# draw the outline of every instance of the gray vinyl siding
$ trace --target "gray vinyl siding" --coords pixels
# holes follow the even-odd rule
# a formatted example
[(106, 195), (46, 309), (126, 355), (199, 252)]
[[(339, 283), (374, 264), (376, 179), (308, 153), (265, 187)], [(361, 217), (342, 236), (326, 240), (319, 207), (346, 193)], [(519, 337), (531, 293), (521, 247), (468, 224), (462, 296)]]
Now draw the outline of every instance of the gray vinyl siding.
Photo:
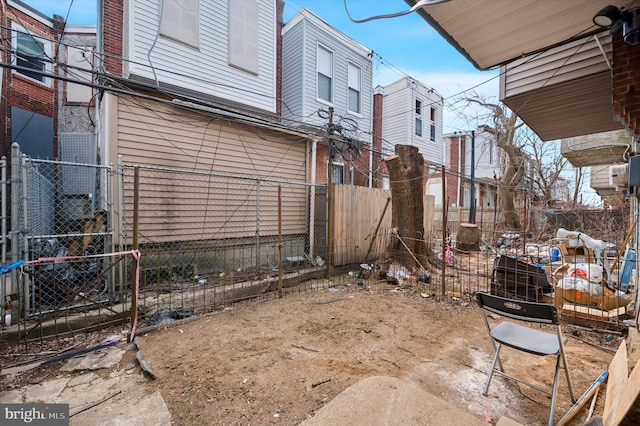
[(406, 92), (402, 91), (387, 94), (385, 89), (383, 104), (383, 113), (382, 134), (385, 145), (390, 145), (393, 151), (393, 145), (400, 144), (408, 144), (411, 139), (411, 133), (413, 130), (413, 124), (411, 121), (412, 116), (409, 113), (413, 110), (407, 111), (410, 107)]
[[(607, 64), (603, 58), (603, 53), (596, 41), (592, 38), (587, 41), (580, 40), (557, 47), (532, 58), (528, 57), (509, 64), (502, 76), (504, 82), (501, 86), (501, 99), (507, 98), (538, 89), (564, 83), (587, 76), (609, 71)], [(610, 62), (612, 54), (612, 36), (599, 34), (599, 41)]]
[(304, 94), (305, 70), (303, 53), (304, 51), (304, 34), (302, 25), (298, 25), (293, 28), (283, 37), (282, 76), (282, 96), (283, 100), (282, 111), (282, 115), (283, 119), (292, 121), (290, 124), (294, 126), (300, 125), (303, 121), (304, 101)]
[[(277, 181), (282, 181), (284, 187), (283, 214), (287, 217), (282, 232), (286, 234), (306, 233), (308, 216), (307, 187), (303, 184), (291, 184), (287, 182), (304, 183), (306, 175), (305, 157), (306, 143), (299, 137), (206, 116), (160, 103), (120, 96), (118, 102), (117, 151), (122, 157), (123, 163), (157, 168), (186, 170), (195, 174), (152, 170), (142, 170), (140, 183), (145, 199), (144, 206), (153, 206), (140, 212), (140, 222), (145, 224), (145, 237), (151, 241), (195, 240), (205, 238), (232, 238), (253, 237), (256, 232), (256, 212), (260, 211), (260, 227), (262, 235), (278, 235)], [(127, 221), (132, 220), (131, 202), (128, 198)], [(261, 183), (258, 192), (257, 181), (261, 177), (267, 179)], [(130, 175), (125, 182), (125, 186), (131, 186)], [(244, 176), (248, 179), (239, 179), (234, 176)]]
[(228, 0), (199, 0), (199, 45), (197, 49), (158, 34), (158, 2), (153, 0), (128, 0), (129, 21), (125, 51), (129, 53), (128, 69), (130, 74), (152, 79), (193, 91), (244, 104), (254, 108), (275, 112), (276, 101), (275, 96), (276, 68), (276, 37), (275, 0), (261, 0), (257, 2), (259, 9), (259, 70), (257, 75), (229, 66), (228, 37), (229, 19)]
[[(338, 122), (341, 116), (356, 121), (360, 132), (359, 139), (369, 141), (372, 128), (373, 77), (371, 61), (363, 51), (354, 49), (344, 40), (348, 38), (315, 16), (310, 19), (299, 19), (283, 32), (283, 99), (290, 108), (295, 107), (294, 114), (300, 117), (306, 124), (321, 127), (326, 126), (327, 119), (317, 116), (318, 109), (328, 111), (329, 107), (334, 107), (334, 120)], [(328, 103), (317, 99), (317, 82), (316, 57), (319, 44), (333, 53), (333, 103)], [(348, 113), (348, 65), (350, 61), (361, 69), (361, 114)]]

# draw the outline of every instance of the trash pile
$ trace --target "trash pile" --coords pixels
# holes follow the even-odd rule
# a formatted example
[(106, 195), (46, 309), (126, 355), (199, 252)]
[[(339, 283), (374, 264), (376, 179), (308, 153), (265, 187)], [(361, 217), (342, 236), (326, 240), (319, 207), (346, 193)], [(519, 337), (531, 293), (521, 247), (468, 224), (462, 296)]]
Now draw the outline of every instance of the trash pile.
[[(627, 245), (627, 238), (619, 250), (611, 243), (593, 238), (586, 234), (559, 228), (556, 233), (556, 237), (547, 244), (523, 244), (519, 234), (511, 233), (503, 234), (498, 243), (498, 257), (495, 261), (491, 284), (491, 293), (523, 300), (536, 301), (554, 304), (568, 320), (579, 319), (594, 319), (609, 322), (617, 322), (628, 313), (631, 301), (628, 291), (634, 287), (634, 276), (632, 272), (635, 267), (636, 252)], [(547, 275), (552, 283), (547, 283)]]

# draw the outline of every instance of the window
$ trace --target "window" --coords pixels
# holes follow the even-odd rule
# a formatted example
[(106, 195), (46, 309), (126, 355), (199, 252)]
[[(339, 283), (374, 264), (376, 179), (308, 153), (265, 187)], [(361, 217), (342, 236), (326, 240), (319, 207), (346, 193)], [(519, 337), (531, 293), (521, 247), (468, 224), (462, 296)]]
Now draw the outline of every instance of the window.
[(415, 104), (415, 135), (419, 137), (422, 137), (422, 103), (420, 100), (416, 99)]
[(332, 163), (332, 183), (337, 184), (343, 184), (344, 182), (344, 165), (339, 163)]
[(430, 128), (430, 140), (434, 142), (435, 142), (436, 138), (436, 123), (435, 125), (436, 117), (436, 112), (435, 108), (431, 107), (430, 110), (430, 119), (431, 123)]
[(229, 64), (233, 66), (257, 75), (259, 70), (258, 21), (258, 5), (256, 0), (247, 0), (241, 1), (233, 0), (229, 0)]
[(13, 39), (15, 52), (15, 62), (17, 66), (27, 68), (34, 71), (20, 70), (16, 70), (15, 72), (45, 84), (49, 85), (49, 79), (41, 73), (51, 71), (50, 64), (46, 59), (50, 57), (51, 49), (51, 43), (45, 39), (27, 32), (23, 27), (14, 24), (14, 30), (15, 38)]
[(199, 48), (199, 0), (181, 0), (179, 1), (160, 1), (161, 9), (160, 35), (164, 36), (193, 47)]
[(333, 86), (332, 88), (333, 72), (333, 53), (321, 46), (318, 46), (317, 53), (317, 94), (318, 98), (327, 102), (332, 103), (333, 101), (332, 96)]
[(463, 197), (463, 207), (470, 207), (470, 189), (468, 188), (464, 188)]
[(355, 65), (349, 62), (348, 67), (348, 111), (360, 114), (361, 112), (361, 69)]

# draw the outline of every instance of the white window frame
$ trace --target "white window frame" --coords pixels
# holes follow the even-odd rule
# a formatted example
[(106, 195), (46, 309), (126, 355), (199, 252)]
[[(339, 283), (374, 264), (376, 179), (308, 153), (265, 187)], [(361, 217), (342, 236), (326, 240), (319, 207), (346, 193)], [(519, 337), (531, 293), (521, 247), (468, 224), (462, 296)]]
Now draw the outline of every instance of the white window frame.
[[(353, 114), (361, 115), (362, 107), (362, 68), (352, 62), (348, 62), (348, 83), (347, 106), (347, 111)], [(352, 104), (352, 96), (355, 94), (357, 97), (357, 105), (355, 110), (351, 108)]]
[[(336, 162), (332, 162), (332, 167), (329, 168), (328, 173), (331, 172), (333, 173), (332, 178), (332, 183), (335, 184), (344, 184), (345, 182), (345, 164), (343, 163)], [(335, 178), (339, 175), (341, 175), (341, 177), (340, 182), (337, 182)], [(341, 173), (336, 171), (341, 170)]]
[[(52, 50), (52, 42), (43, 36), (34, 33), (26, 30), (24, 27), (12, 21), (12, 46), (14, 53), (11, 61), (16, 65), (18, 65), (18, 58), (17, 54), (18, 50), (18, 35), (19, 33), (23, 35), (30, 36), (38, 43), (42, 43), (43, 55), (44, 60), (41, 61), (44, 66), (42, 71), (50, 73), (52, 72), (52, 66), (51, 62), (47, 61), (46, 58), (51, 58)], [(51, 78), (42, 75), (42, 80), (26, 75), (22, 70), (13, 70), (13, 74), (18, 74), (22, 77), (46, 86), (51, 88)], [(39, 70), (34, 69), (34, 73)]]
[(466, 187), (464, 187), (463, 192), (463, 207), (470, 207), (471, 200), (470, 188)]
[(194, 48), (199, 49), (199, 0), (186, 0), (172, 1), (166, 0), (159, 3), (161, 9), (160, 35)]
[(422, 138), (424, 134), (424, 124), (423, 115), (424, 103), (421, 99), (417, 98), (415, 99), (414, 116), (415, 120), (414, 121), (414, 136)]
[(259, 74), (259, 6), (257, 0), (228, 0), (229, 16), (229, 39), (228, 44), (229, 54), (229, 65), (255, 75)]
[[(318, 43), (316, 53), (316, 97), (319, 102), (326, 103), (333, 106), (334, 92), (334, 51)], [(321, 74), (327, 78), (329, 83), (329, 100), (325, 99), (320, 96), (320, 80), (319, 75)], [(327, 52), (329, 61), (328, 68), (325, 64), (321, 64), (321, 51)], [(323, 71), (329, 72), (330, 75), (325, 74)]]
[(433, 142), (437, 141), (436, 140), (436, 123), (437, 111), (434, 107), (430, 107), (430, 122), (431, 120), (430, 127), (430, 140)]

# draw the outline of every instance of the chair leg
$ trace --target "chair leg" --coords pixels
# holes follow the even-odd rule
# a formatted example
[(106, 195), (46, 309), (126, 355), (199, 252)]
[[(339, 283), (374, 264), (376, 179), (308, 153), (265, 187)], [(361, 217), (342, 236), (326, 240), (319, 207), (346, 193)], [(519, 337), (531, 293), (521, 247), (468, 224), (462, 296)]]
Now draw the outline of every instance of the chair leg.
[(557, 387), (558, 383), (559, 373), (561, 360), (561, 356), (559, 353), (556, 362), (556, 366), (554, 374), (554, 378), (553, 382), (551, 398), (551, 403), (548, 422), (548, 426), (553, 426), (553, 421), (554, 411), (556, 400)]
[(562, 351), (560, 355), (562, 360), (563, 366), (565, 373), (571, 399), (572, 403), (576, 403), (577, 400), (574, 395), (571, 378), (570, 377), (567, 363), (566, 358), (563, 352)]
[(488, 391), (492, 377), (494, 373), (496, 362), (500, 362), (500, 367), (502, 372), (502, 365), (499, 359), (499, 353), (501, 348), (501, 344), (497, 343), (495, 346), (495, 354), (491, 364), (489, 374), (482, 394), (486, 396), (488, 395)]

